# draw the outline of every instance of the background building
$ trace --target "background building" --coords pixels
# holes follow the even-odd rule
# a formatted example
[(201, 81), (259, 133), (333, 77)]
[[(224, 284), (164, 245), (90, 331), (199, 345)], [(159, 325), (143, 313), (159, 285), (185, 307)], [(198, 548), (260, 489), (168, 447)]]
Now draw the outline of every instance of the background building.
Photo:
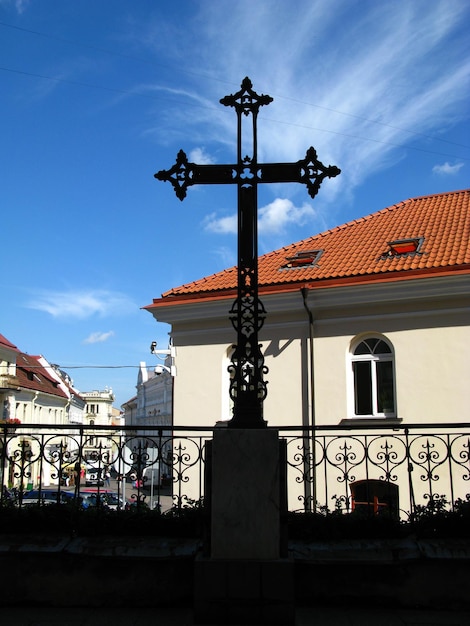
[[(3, 484), (28, 489), (40, 482), (44, 486), (57, 483), (62, 479), (67, 481), (73, 472), (73, 460), (81, 453), (83, 459), (112, 458), (116, 445), (112, 437), (102, 437), (98, 440), (94, 431), (87, 430), (85, 435), (81, 435), (80, 426), (120, 426), (121, 412), (112, 406), (114, 395), (110, 389), (82, 393), (75, 389), (69, 376), (57, 366), (49, 363), (44, 356), (33, 356), (22, 352), (4, 336), (0, 334), (0, 404), (2, 412), (2, 422), (9, 425), (9, 432), (14, 435), (8, 440), (7, 449), (3, 451), (4, 462), (0, 470), (5, 478)], [(34, 426), (48, 427), (46, 439), (43, 431)], [(24, 477), (20, 485), (16, 476)], [(106, 435), (102, 428), (98, 434)]]
[[(140, 363), (136, 386), (137, 394), (132, 398), (122, 405), (124, 422), (126, 426), (131, 426), (136, 429), (127, 432), (135, 437), (128, 444), (133, 448), (135, 457), (139, 454), (143, 455), (152, 468), (158, 481), (163, 482), (171, 474), (173, 441), (172, 436), (173, 414), (173, 389), (175, 372), (171, 365), (172, 357), (165, 360), (165, 364), (148, 367), (144, 361)], [(148, 426), (156, 427), (160, 426), (163, 428), (145, 428)]]

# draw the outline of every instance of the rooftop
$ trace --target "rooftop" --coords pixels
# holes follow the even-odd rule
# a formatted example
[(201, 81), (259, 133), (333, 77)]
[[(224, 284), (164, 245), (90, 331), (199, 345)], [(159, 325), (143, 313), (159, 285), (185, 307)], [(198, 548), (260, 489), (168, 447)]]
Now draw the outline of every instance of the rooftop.
[[(421, 275), (470, 270), (470, 189), (409, 199), (366, 216), (344, 224), (259, 257), (259, 292), (280, 291), (296, 288), (301, 284), (320, 285), (324, 283), (374, 280), (405, 279)], [(236, 266), (167, 291), (154, 303), (221, 296), (233, 292), (237, 286), (237, 269)]]

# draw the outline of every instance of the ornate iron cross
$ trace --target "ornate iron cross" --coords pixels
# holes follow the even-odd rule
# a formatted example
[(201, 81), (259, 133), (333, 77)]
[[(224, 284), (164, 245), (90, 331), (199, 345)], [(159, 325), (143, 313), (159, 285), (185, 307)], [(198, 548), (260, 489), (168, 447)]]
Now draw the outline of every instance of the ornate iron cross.
[[(185, 153), (180, 149), (172, 169), (160, 171), (154, 175), (158, 180), (171, 182), (180, 201), (186, 198), (187, 187), (197, 184), (236, 184), (238, 188), (238, 284), (237, 297), (229, 313), (231, 322), (238, 335), (229, 368), (231, 375), (230, 396), (234, 403), (233, 416), (228, 425), (235, 428), (262, 428), (266, 426), (263, 416), (263, 402), (267, 394), (267, 384), (264, 379), (267, 369), (258, 339), (258, 333), (264, 323), (266, 311), (258, 296), (257, 199), (257, 184), (262, 183), (283, 183), (290, 182), (305, 183), (310, 196), (314, 199), (324, 178), (337, 176), (341, 171), (335, 166), (326, 167), (318, 160), (314, 147), (309, 148), (304, 159), (291, 163), (275, 163), (259, 164), (257, 160), (257, 116), (260, 107), (273, 101), (269, 95), (259, 95), (253, 90), (251, 80), (246, 76), (241, 85), (241, 90), (220, 100), (222, 105), (234, 107), (237, 114), (237, 163), (224, 165), (199, 165), (189, 162)], [(242, 136), (242, 116), (252, 116), (252, 131), (251, 150), (243, 155)]]

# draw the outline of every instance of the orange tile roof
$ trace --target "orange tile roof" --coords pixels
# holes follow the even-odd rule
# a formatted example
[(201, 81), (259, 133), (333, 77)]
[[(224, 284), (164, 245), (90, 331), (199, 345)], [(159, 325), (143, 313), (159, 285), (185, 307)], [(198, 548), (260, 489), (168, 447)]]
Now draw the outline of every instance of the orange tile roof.
[[(336, 281), (404, 279), (415, 275), (459, 270), (470, 272), (470, 189), (413, 198), (259, 257), (259, 292), (282, 291), (298, 287), (299, 283), (321, 286)], [(222, 296), (236, 289), (237, 283), (236, 266), (223, 271), (168, 291), (153, 303), (178, 299), (182, 300)], [(415, 238), (422, 243), (417, 252), (413, 254), (394, 255), (390, 253), (389, 242)], [(302, 266), (295, 262), (296, 267), (286, 268), (289, 259), (299, 254), (314, 251), (323, 251), (313, 265)]]

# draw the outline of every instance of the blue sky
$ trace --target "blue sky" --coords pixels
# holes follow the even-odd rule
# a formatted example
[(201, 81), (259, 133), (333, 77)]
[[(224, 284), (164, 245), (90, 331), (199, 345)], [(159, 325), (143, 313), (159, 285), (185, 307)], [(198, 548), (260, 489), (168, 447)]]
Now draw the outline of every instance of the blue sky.
[(237, 92), (244, 77), (249, 76), (256, 92), (272, 95), (273, 102), (259, 111), (259, 161), (298, 161), (313, 144), (322, 163), (340, 166), (341, 176), (325, 182), (313, 202), (302, 184), (262, 185), (259, 196), (259, 250), (261, 254), (412, 197), (468, 187), (470, 161), (469, 110), (470, 39), (470, 3), (466, 0), (197, 0), (99, 0), (0, 0), (0, 146), (2, 251), (0, 332), (25, 352), (42, 355), (67, 370), (80, 391), (113, 387), (117, 406), (134, 395), (139, 361), (155, 362), (148, 349), (153, 340), (166, 349), (169, 328), (141, 309), (167, 290), (236, 264), (235, 187), (193, 186), (182, 203), (176, 197), (170, 184), (154, 180), (153, 173), (172, 166), (180, 148), (196, 163), (230, 163), (236, 160), (236, 117), (233, 109), (219, 104), (220, 97)]

